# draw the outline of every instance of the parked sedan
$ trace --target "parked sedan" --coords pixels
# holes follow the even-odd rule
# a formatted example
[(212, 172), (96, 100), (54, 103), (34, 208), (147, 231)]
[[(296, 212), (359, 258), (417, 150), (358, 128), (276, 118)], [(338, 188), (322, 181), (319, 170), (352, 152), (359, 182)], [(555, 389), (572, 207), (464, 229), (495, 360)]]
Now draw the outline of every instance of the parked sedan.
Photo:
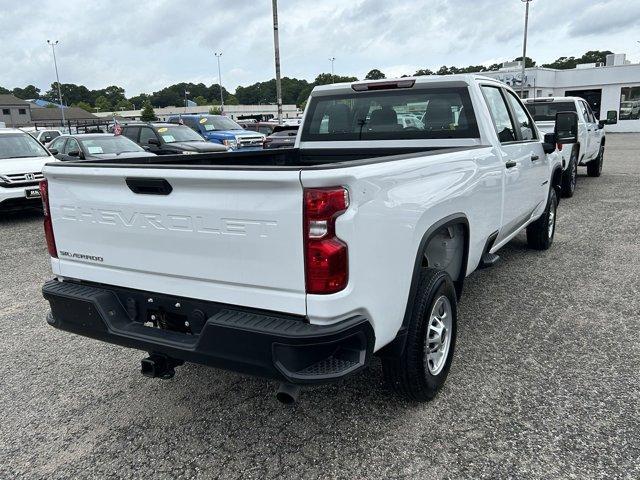
[(295, 142), (299, 127), (297, 126), (276, 126), (273, 133), (264, 140), (263, 147), (265, 149), (290, 148), (294, 147)]
[(65, 161), (82, 159), (83, 160), (93, 160), (115, 158), (137, 157), (148, 156), (155, 156), (155, 154), (147, 151), (132, 141), (122, 135), (100, 134), (77, 134), (75, 135), (63, 135), (55, 139), (49, 146), (49, 150), (57, 159)]

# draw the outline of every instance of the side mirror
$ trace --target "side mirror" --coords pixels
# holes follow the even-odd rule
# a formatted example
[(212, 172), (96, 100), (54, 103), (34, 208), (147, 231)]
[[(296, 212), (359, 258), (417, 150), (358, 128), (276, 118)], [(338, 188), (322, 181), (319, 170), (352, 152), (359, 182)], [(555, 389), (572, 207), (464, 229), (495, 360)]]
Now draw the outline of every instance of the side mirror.
[(600, 128), (603, 128), (605, 124), (606, 125), (610, 125), (617, 124), (618, 120), (618, 112), (615, 110), (611, 110), (607, 111), (607, 116), (606, 120), (600, 120), (599, 123)]
[(556, 149), (556, 134), (554, 133), (546, 133), (544, 136), (543, 144), (542, 144), (545, 154), (549, 154), (553, 153)]
[(148, 140), (148, 144), (151, 145), (160, 146), (160, 141), (157, 139), (152, 138)]
[(144, 145), (142, 146), (143, 150), (148, 151), (150, 150), (150, 146), (148, 145)]
[(49, 149), (50, 154), (54, 156), (59, 154), (59, 151), (56, 149)]
[(556, 115), (555, 129), (554, 130), (557, 144), (572, 144), (577, 143), (578, 123), (578, 116), (576, 112), (558, 112)]
[(67, 155), (73, 157), (80, 157), (80, 152), (78, 150), (68, 151)]

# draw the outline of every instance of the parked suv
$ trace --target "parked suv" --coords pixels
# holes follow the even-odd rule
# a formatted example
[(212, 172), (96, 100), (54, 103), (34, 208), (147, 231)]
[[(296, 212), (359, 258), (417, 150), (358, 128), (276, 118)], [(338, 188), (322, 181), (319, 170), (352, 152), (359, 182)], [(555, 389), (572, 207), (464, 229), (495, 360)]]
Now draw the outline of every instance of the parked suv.
[(0, 210), (14, 210), (27, 207), (37, 207), (41, 206), (38, 182), (43, 179), (42, 169), (45, 164), (55, 160), (45, 147), (30, 135), (18, 129), (8, 128), (0, 128)]
[(246, 130), (236, 122), (225, 116), (219, 115), (182, 115), (169, 117), (169, 122), (175, 124), (183, 124), (189, 127), (210, 142), (222, 144), (232, 150), (240, 150), (244, 151), (252, 149), (261, 149), (265, 135), (257, 132), (252, 132)]
[(127, 124), (123, 126), (122, 134), (139, 145), (144, 147), (148, 147), (149, 151), (158, 155), (175, 154), (188, 154), (203, 153), (226, 152), (228, 148), (219, 144), (213, 144), (204, 140), (205, 139), (187, 126), (168, 123), (139, 123), (135, 124)]
[(585, 100), (579, 97), (544, 97), (524, 100), (526, 107), (532, 115), (537, 126), (544, 133), (554, 132), (555, 120), (557, 112), (575, 112), (578, 116), (578, 143), (573, 146), (559, 150), (562, 160), (563, 171), (562, 186), (562, 194), (566, 197), (572, 197), (574, 193), (577, 179), (577, 167), (586, 165), (588, 175), (592, 177), (600, 177), (604, 158), (605, 138), (604, 125), (617, 123), (617, 113), (614, 109), (608, 112), (606, 120), (598, 120)]
[(93, 160), (111, 158), (122, 158), (133, 157), (156, 156), (152, 153), (147, 151), (129, 139), (121, 135), (103, 134), (76, 134), (74, 135), (63, 135), (53, 140), (49, 146), (49, 150), (57, 159), (65, 161), (81, 159), (84, 160)]

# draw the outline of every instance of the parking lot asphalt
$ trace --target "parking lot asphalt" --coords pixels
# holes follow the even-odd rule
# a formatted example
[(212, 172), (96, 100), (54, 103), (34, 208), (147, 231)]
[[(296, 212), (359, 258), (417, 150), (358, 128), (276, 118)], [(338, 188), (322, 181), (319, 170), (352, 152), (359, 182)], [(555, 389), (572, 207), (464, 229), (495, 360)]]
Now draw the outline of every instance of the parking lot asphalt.
[(41, 284), (51, 277), (39, 214), (27, 213), (0, 217), (0, 479), (125, 478), (345, 478), (571, 478), (640, 479), (640, 135), (609, 134), (602, 178), (589, 178), (581, 168), (575, 197), (561, 200), (554, 246), (547, 253), (528, 250), (522, 234), (500, 252), (502, 260), (491, 269), (476, 272), (467, 279), (461, 304), (457, 350), (446, 386), (434, 401), (422, 405), (401, 401), (385, 388), (377, 360), (361, 374), (339, 384), (305, 390), (295, 408), (281, 405), (274, 398), (276, 383), (194, 365), (181, 366), (172, 381), (150, 380), (138, 374), (142, 353), (54, 330), (45, 323), (47, 305), (40, 293)]

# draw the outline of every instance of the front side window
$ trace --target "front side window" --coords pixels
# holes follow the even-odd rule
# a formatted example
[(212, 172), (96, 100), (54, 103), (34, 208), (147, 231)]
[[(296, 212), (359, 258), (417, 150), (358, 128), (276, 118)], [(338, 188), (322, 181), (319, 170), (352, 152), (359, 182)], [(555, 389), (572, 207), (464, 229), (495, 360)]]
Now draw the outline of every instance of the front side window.
[(140, 130), (140, 127), (125, 127), (122, 134), (126, 137), (135, 142), (139, 141), (138, 140), (138, 134)]
[(62, 153), (67, 154), (70, 152), (76, 151), (79, 152), (79, 146), (76, 140), (72, 138), (69, 138), (64, 148)]
[(47, 157), (50, 155), (45, 148), (36, 140), (32, 136), (25, 133), (10, 133), (8, 134), (0, 134), (0, 160), (5, 159), (37, 157)]
[(147, 127), (142, 127), (141, 130), (139, 143), (142, 145), (147, 145), (149, 144), (149, 140), (152, 139), (157, 140), (157, 138), (155, 134), (151, 128)]
[(81, 139), (82, 147), (83, 145), (85, 151), (92, 155), (113, 154), (118, 154), (128, 152), (139, 152), (144, 151), (142, 148), (127, 138), (122, 136), (113, 136), (105, 135), (105, 136), (90, 138), (85, 138)]
[[(319, 96), (311, 99), (301, 137), (301, 141), (395, 140), (415, 139), (420, 140), (456, 138), (479, 138), (479, 132), (467, 87), (451, 87), (449, 88), (416, 88), (385, 91), (375, 91), (357, 92), (328, 96)], [(411, 125), (403, 123), (403, 117), (410, 116), (418, 117), (422, 120)]]
[(58, 151), (59, 152), (63, 151), (62, 150), (63, 145), (66, 140), (66, 137), (62, 137), (54, 140), (49, 147), (50, 149), (54, 149)]
[(625, 87), (621, 88), (619, 119), (622, 120), (636, 120), (640, 119), (640, 86), (633, 87)]
[(511, 120), (507, 106), (499, 88), (498, 87), (484, 86), (483, 85), (482, 90), (492, 117), (499, 140), (501, 143), (517, 141), (514, 127)]
[(535, 128), (533, 122), (520, 102), (512, 92), (507, 91), (507, 98), (515, 114), (516, 126), (520, 130), (521, 140), (535, 140), (536, 138)]

